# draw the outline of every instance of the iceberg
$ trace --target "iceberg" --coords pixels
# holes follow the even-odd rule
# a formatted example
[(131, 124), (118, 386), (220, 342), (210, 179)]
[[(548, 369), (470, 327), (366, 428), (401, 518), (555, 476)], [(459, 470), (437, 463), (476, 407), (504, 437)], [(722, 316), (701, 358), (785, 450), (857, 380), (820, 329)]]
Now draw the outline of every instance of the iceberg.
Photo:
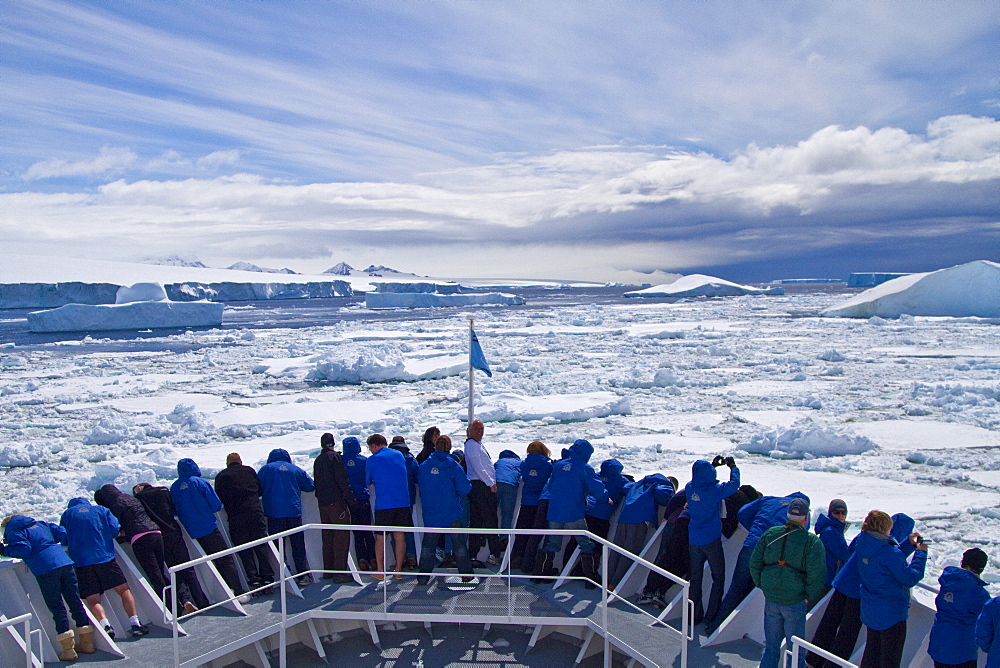
[(913, 316), (980, 317), (991, 318), (1000, 317), (1000, 263), (980, 260), (932, 272), (912, 274), (893, 279), (863, 292), (835, 306), (823, 310), (820, 315), (832, 317), (870, 318), (876, 316), (884, 318), (896, 318), (904, 314)]
[(785, 295), (784, 289), (780, 287), (760, 288), (738, 284), (720, 278), (699, 274), (692, 274), (680, 278), (672, 283), (659, 285), (644, 289), (625, 293), (625, 297), (715, 297), (753, 295)]
[(76, 332), (155, 329), (168, 328), (209, 327), (221, 325), (224, 305), (220, 303), (206, 302), (138, 301), (121, 304), (90, 305), (86, 304), (67, 304), (51, 310), (32, 312), (27, 314), (30, 331), (38, 333), (47, 332)]

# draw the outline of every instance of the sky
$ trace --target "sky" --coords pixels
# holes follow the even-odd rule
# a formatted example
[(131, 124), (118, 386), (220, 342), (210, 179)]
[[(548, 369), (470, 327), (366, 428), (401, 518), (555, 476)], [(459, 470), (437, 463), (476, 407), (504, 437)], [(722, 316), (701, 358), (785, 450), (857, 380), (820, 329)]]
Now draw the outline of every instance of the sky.
[(377, 263), (428, 276), (626, 280), (646, 272), (703, 273), (748, 283), (783, 278), (844, 278), (853, 271), (928, 271), (978, 259), (1000, 260), (1000, 4), (992, 1), (796, 2), (746, 1), (514, 2), (212, 1), (49, 2), (11, 0), (0, 22), (0, 252), (129, 261), (180, 254), (220, 268), (239, 260), (315, 274), (343, 260), (358, 268)]

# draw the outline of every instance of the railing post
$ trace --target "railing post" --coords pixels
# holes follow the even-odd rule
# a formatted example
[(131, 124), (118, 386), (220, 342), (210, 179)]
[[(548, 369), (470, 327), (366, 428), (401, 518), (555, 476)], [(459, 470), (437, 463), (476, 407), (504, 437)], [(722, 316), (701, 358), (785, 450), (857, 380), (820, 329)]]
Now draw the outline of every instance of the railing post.
[(24, 619), (24, 638), (26, 653), (26, 668), (33, 668), (33, 652), (32, 647), (31, 624), (30, 626), (31, 617), (29, 616)]
[(177, 588), (176, 584), (177, 574), (175, 571), (170, 571), (171, 603), (172, 618), (171, 622), (172, 632), (172, 638), (174, 666), (179, 666), (179, 625), (177, 617)]
[(279, 668), (286, 668), (287, 662), (286, 632), (287, 620), (286, 595), (286, 581), (287, 577), (285, 573), (285, 538), (279, 539), (279, 555), (281, 579), (280, 586), (281, 612), (281, 626), (279, 632)]
[(611, 659), (610, 642), (608, 636), (608, 567), (609, 557), (607, 545), (602, 544), (601, 574), (602, 606), (603, 654), (603, 662), (604, 668), (610, 668), (611, 664)]

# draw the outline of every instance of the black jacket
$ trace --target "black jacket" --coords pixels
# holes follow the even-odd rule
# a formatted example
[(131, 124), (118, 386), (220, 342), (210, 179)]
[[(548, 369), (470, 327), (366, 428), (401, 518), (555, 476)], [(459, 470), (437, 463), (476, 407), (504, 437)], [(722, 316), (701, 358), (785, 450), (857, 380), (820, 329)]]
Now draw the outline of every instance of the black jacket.
[(341, 454), (332, 448), (328, 448), (321, 451), (314, 463), (313, 477), (318, 505), (323, 506), (338, 503), (345, 503), (353, 509), (356, 505), (355, 498), (350, 486), (345, 465)]
[(123, 493), (113, 485), (107, 484), (96, 491), (94, 496), (96, 503), (109, 509), (118, 521), (126, 538), (130, 540), (135, 536), (143, 533), (160, 530), (159, 526), (149, 517), (142, 504), (135, 498)]
[(171, 533), (180, 533), (180, 526), (175, 516), (175, 511), (172, 499), (168, 487), (148, 487), (139, 492), (135, 496), (145, 510), (147, 515), (159, 528), (164, 534)]
[(251, 467), (234, 462), (228, 465), (227, 468), (217, 474), (214, 483), (215, 491), (221, 500), (229, 518), (236, 515), (257, 514), (263, 516), (263, 510), (261, 500), (262, 488), (255, 470)]

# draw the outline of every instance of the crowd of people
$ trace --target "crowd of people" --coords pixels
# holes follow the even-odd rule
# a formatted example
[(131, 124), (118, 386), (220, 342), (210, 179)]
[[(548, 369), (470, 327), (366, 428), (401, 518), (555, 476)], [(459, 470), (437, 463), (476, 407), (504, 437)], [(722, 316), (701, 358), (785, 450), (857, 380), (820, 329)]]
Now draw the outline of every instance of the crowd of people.
[[(732, 456), (695, 461), (688, 483), (657, 473), (634, 479), (615, 458), (592, 467), (593, 445), (579, 438), (555, 460), (544, 442), (531, 441), (523, 457), (505, 449), (494, 463), (483, 444), (484, 424), (476, 419), (469, 424), (462, 450), (434, 426), (424, 432), (421, 449), (415, 457), (402, 436), (369, 435), (365, 457), (358, 437), (345, 437), (338, 452), (334, 435), (323, 433), (311, 475), (293, 463), (286, 450), (273, 449), (259, 471), (243, 464), (239, 454), (231, 453), (212, 484), (203, 478), (197, 462), (186, 458), (177, 462), (178, 479), (168, 488), (140, 482), (129, 495), (109, 484), (94, 492), (95, 505), (83, 497), (71, 500), (58, 525), (16, 514), (4, 519), (3, 555), (25, 559), (52, 614), (64, 661), (95, 650), (84, 602), (105, 632), (115, 636), (100, 600), (109, 589), (117, 594), (130, 621), (129, 634), (141, 638), (149, 629), (137, 618), (134, 598), (115, 558), (114, 539), (128, 546), (153, 590), (163, 597), (168, 583), (167, 568), (191, 560), (180, 527), (210, 555), (228, 548), (216, 514), (225, 508), (229, 540), (237, 547), (302, 525), (302, 492), (315, 492), (321, 523), (353, 527), (322, 532), (322, 577), (341, 585), (355, 582), (347, 561), (353, 539), (358, 569), (378, 581), (416, 571), (419, 585), (427, 584), (434, 569), (456, 568), (451, 582), (476, 585), (475, 569), (501, 565), (507, 552), (510, 566), (542, 582), (557, 575), (578, 546), (581, 555), (577, 572), (589, 589), (599, 586), (600, 551), (586, 534), (573, 538), (563, 552), (563, 535), (519, 535), (508, 547), (506, 529), (585, 530), (639, 555), (651, 529), (663, 524), (655, 565), (689, 582), (695, 622), (711, 636), (756, 587), (763, 592), (765, 644), (761, 667), (783, 666), (780, 645), (795, 636), (804, 638), (807, 611), (833, 590), (811, 643), (837, 656), (850, 658), (863, 625), (868, 633), (861, 666), (900, 666), (905, 639), (910, 589), (923, 578), (928, 547), (908, 516), (871, 510), (854, 540), (846, 542), (848, 505), (841, 499), (832, 499), (810, 530), (810, 499), (800, 491), (776, 498), (741, 483), (740, 472)], [(1000, 667), (1000, 597), (991, 599), (981, 576), (989, 559), (981, 549), (966, 550), (959, 565), (944, 569), (928, 651), (936, 666), (975, 667), (979, 648), (988, 653), (988, 666)], [(271, 548), (266, 543), (238, 552), (248, 590), (231, 555), (216, 557), (214, 564), (238, 601), (270, 591), (276, 577)], [(210, 605), (194, 568), (179, 572), (177, 598), (188, 614)], [(649, 568), (638, 604), (665, 607), (673, 580)], [(314, 583), (302, 531), (288, 539), (298, 586)], [(724, 541), (742, 525), (747, 532), (726, 591)], [(619, 585), (635, 562), (616, 550), (609, 553), (608, 587)], [(419, 556), (411, 531), (372, 531), (364, 526), (412, 527), (419, 492), (423, 528)], [(802, 654), (800, 667), (834, 665), (817, 654)], [(437, 531), (464, 527), (496, 530), (477, 534)], [(712, 577), (707, 601), (702, 600), (705, 565)], [(717, 476), (721, 467), (728, 468), (728, 479)]]

